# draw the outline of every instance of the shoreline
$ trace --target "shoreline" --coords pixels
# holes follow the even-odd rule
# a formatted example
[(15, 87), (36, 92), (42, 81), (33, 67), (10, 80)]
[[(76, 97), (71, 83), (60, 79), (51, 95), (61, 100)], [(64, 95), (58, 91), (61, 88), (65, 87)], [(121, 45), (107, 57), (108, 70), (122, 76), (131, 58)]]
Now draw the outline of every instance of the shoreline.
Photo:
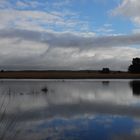
[(0, 79), (140, 79), (140, 73), (137, 74), (125, 72), (114, 72), (106, 73), (91, 71), (3, 71), (5, 72), (0, 72)]

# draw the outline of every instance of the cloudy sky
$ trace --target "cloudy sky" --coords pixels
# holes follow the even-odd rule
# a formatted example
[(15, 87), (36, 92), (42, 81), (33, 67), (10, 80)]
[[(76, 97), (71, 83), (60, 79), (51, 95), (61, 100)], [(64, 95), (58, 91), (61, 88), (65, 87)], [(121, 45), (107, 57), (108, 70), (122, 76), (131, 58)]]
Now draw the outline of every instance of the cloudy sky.
[(38, 70), (45, 69), (73, 70), (92, 69), (101, 69), (104, 67), (109, 67), (113, 70), (127, 70), (128, 67), (133, 57), (139, 57), (140, 53), (140, 4), (139, 0), (0, 0), (0, 65), (1, 69), (15, 70), (30, 69), (34, 69)]

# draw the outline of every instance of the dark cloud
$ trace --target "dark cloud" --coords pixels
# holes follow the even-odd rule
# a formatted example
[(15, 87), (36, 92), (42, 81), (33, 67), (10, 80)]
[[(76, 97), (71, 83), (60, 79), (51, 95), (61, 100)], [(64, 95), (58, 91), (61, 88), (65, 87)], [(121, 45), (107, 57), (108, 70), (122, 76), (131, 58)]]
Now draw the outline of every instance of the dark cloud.
[(70, 47), (88, 47), (86, 46), (95, 47), (109, 47), (120, 46), (124, 46), (135, 45), (140, 44), (140, 34), (125, 35), (121, 35), (103, 36), (99, 37), (92, 34), (93, 35), (91, 35), (84, 33), (80, 33), (64, 32), (60, 33), (54, 32), (44, 32), (34, 31), (24, 30), (13, 29), (9, 30), (0, 30), (0, 38), (20, 38), (20, 39), (33, 41), (45, 43), (49, 44), (51, 46)]

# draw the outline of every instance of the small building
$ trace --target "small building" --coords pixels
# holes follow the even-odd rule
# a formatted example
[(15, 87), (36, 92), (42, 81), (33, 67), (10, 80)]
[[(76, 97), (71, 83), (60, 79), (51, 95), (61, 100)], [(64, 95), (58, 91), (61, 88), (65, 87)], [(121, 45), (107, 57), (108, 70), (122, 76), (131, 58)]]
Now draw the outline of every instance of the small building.
[(110, 73), (110, 69), (108, 68), (103, 68), (101, 72), (104, 73)]

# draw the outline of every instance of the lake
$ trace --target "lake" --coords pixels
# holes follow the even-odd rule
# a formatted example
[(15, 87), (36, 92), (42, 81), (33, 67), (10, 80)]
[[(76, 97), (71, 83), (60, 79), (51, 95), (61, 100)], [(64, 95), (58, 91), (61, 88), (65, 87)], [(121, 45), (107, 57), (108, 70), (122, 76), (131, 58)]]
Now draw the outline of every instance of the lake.
[(140, 81), (136, 80), (1, 80), (0, 83), (0, 140), (66, 140), (109, 140), (140, 139)]

